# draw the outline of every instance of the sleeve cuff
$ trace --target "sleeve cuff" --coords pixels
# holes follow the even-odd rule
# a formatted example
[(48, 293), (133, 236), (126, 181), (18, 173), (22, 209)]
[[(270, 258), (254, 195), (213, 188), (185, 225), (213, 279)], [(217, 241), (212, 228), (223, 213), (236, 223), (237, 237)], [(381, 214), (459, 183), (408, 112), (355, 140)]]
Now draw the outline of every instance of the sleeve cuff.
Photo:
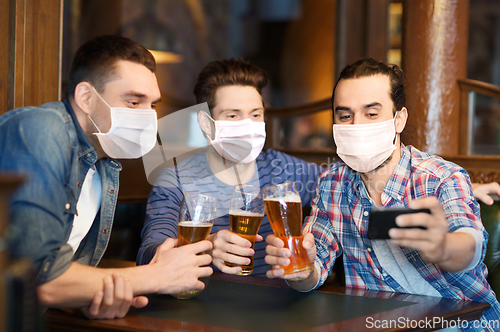
[(58, 250), (54, 252), (48, 257), (43, 261), (37, 273), (37, 284), (40, 285), (54, 279), (65, 272), (71, 266), (74, 253), (70, 245), (66, 243)]
[(472, 269), (478, 265), (481, 259), (482, 245), (484, 241), (484, 237), (482, 233), (482, 232), (470, 227), (463, 227), (454, 231), (454, 232), (458, 232), (470, 234), (474, 239), (475, 241), (475, 250), (473, 259), (469, 265), (464, 269), (460, 272), (465, 272)]

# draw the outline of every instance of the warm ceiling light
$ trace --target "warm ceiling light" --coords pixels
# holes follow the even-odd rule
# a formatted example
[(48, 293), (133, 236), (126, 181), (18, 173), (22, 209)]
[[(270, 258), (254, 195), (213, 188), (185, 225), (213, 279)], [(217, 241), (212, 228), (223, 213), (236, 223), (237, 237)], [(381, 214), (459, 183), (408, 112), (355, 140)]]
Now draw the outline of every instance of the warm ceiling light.
[(148, 49), (153, 55), (157, 63), (178, 63), (183, 61), (181, 45), (174, 30), (164, 22), (158, 19), (155, 9), (156, 5), (156, 0), (149, 0), (145, 5), (145, 11), (143, 15), (137, 19), (127, 23), (120, 28), (119, 34), (135, 41)]
[(160, 64), (161, 63), (179, 63), (183, 61), (183, 56), (180, 54), (175, 53), (171, 52), (160, 51), (152, 50), (148, 50), (151, 52), (155, 59), (156, 63)]

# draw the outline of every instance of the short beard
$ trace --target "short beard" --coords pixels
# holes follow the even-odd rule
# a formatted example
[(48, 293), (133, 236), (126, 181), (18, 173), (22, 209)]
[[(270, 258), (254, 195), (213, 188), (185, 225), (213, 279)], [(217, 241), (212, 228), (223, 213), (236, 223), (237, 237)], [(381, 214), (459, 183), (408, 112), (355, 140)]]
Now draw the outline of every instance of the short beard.
[(387, 159), (374, 169), (368, 172), (362, 174), (366, 174), (368, 175), (373, 173), (379, 170), (388, 164), (392, 159), (393, 154), (391, 154)]

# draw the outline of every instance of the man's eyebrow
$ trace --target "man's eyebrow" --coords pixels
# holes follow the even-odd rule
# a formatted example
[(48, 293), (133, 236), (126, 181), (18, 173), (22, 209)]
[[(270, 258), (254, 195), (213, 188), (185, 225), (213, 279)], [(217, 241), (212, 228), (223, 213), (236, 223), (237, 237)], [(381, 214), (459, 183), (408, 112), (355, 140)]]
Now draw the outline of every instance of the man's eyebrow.
[[(145, 94), (133, 91), (131, 91), (124, 94), (123, 97), (132, 97), (141, 98), (145, 98), (146, 96)], [(154, 101), (153, 100), (153, 104), (155, 104), (161, 102), (162, 98), (161, 97)]]
[(240, 109), (232, 108), (229, 108), (221, 110), (221, 113), (226, 112), (241, 112), (241, 110)]
[(348, 111), (352, 110), (348, 107), (344, 106), (339, 106), (335, 107), (335, 112), (342, 111)]
[(147, 96), (145, 94), (133, 91), (130, 91), (125, 93), (124, 92), (123, 97), (134, 97), (143, 98)]
[(367, 104), (363, 107), (366, 108), (371, 108), (378, 107), (382, 107), (382, 104), (378, 102), (373, 102), (368, 104)]

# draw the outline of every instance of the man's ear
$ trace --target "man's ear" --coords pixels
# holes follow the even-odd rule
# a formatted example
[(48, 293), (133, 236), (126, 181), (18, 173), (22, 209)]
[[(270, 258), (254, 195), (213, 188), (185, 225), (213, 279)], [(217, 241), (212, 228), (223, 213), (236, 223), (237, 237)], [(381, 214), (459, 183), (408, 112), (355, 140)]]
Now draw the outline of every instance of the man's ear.
[(91, 92), (92, 88), (89, 82), (81, 82), (75, 87), (74, 96), (74, 101), (78, 108), (83, 111), (86, 115), (90, 115), (92, 93)]
[(210, 118), (209, 120), (209, 115), (204, 111), (203, 110), (198, 112), (198, 121), (201, 129), (205, 134), (206, 135), (213, 139), (214, 137), (214, 132), (215, 130), (213, 122)]
[(407, 120), (408, 116), (408, 111), (406, 107), (403, 107), (400, 111), (396, 113), (395, 124), (396, 133), (399, 134), (403, 131), (406, 125)]

